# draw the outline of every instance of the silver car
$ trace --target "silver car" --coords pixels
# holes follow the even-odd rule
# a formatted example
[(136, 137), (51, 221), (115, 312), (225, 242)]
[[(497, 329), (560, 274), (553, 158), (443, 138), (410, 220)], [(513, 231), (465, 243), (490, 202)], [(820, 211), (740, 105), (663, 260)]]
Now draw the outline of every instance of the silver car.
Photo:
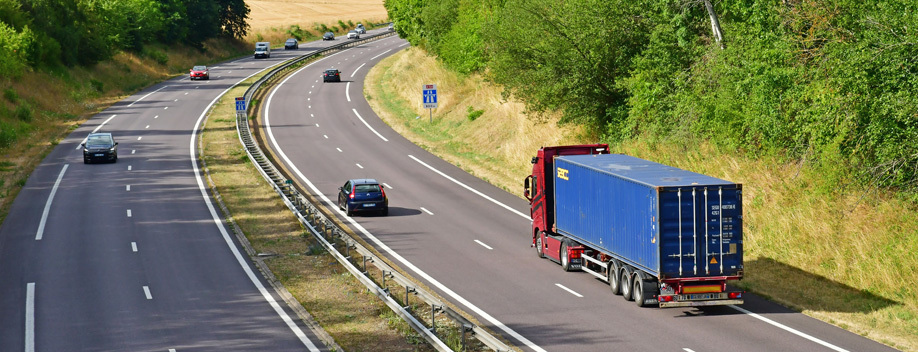
[(349, 39), (359, 39), (359, 34), (356, 30), (352, 30), (348, 32), (347, 37)]

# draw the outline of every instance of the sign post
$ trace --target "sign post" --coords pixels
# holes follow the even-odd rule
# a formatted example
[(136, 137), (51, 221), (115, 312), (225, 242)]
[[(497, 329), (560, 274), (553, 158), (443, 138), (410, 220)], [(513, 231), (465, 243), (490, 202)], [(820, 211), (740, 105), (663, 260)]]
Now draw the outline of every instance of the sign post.
[(430, 118), (429, 122), (432, 122), (432, 109), (437, 108), (438, 104), (437, 89), (435, 84), (425, 84), (422, 89), (423, 105), (424, 108), (429, 109), (430, 113)]

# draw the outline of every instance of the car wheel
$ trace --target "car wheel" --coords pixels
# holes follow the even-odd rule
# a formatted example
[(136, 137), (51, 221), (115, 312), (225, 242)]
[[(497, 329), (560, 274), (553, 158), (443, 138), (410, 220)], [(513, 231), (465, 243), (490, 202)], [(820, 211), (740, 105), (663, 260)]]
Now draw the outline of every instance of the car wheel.
[(119, 156), (115, 155), (112, 160), (112, 163), (117, 163), (118, 157)]
[(88, 164), (90, 163), (89, 159), (84, 158), (84, 164)]
[(353, 212), (349, 205), (346, 202), (345, 204), (345, 212), (347, 216), (352, 216), (353, 214)]

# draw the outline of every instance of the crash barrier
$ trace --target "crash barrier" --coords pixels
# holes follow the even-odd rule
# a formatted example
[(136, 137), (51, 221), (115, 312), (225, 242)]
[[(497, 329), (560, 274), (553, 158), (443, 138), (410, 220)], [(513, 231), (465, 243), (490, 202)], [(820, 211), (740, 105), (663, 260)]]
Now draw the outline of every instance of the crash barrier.
[[(353, 238), (322, 213), (317, 206), (310, 202), (263, 152), (251, 132), (247, 111), (259, 108), (251, 106), (252, 98), (257, 90), (267, 83), (279, 79), (317, 57), (340, 51), (372, 41), (395, 35), (393, 31), (382, 33), (332, 46), (290, 60), (271, 70), (251, 85), (244, 94), (247, 112), (238, 113), (236, 123), (239, 139), (245, 148), (249, 159), (253, 161), (264, 178), (268, 180), (290, 210), (327, 251), (355, 277), (435, 348), (439, 351), (453, 351), (437, 335), (436, 315), (441, 313), (453, 320), (461, 331), (459, 351), (465, 350), (467, 334), (494, 351), (511, 351), (510, 347), (445, 304), (438, 298), (395, 270), (384, 261)], [(416, 297), (429, 306), (431, 326), (427, 326), (416, 317), (409, 301), (409, 297)], [(395, 282), (404, 289), (404, 303), (395, 301), (394, 295), (402, 296), (402, 292), (391, 292), (386, 282)], [(380, 273), (381, 287), (372, 277), (367, 265), (373, 265)], [(357, 252), (362, 258), (359, 262), (352, 261), (351, 252)]]

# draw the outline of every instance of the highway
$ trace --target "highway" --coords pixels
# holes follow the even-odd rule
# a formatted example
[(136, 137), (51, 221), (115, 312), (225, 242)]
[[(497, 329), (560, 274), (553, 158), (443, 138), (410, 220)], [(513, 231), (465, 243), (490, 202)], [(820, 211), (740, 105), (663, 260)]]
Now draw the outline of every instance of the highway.
[[(394, 37), (368, 43), (327, 57), (305, 67), (283, 80), (266, 98), (262, 122), (270, 147), (308, 192), (320, 199), (345, 223), (402, 268), (461, 309), (475, 316), (480, 322), (527, 351), (608, 351), (612, 350), (709, 352), (715, 351), (893, 351), (889, 347), (793, 311), (747, 293), (745, 305), (696, 308), (641, 308), (611, 293), (607, 284), (584, 273), (564, 273), (558, 265), (537, 257), (535, 249), (530, 248), (530, 221), (527, 201), (499, 189), (434, 156), (398, 135), (377, 117), (363, 97), (363, 79), (372, 65), (406, 47), (406, 41)], [(375, 178), (385, 184), (390, 201), (389, 216), (346, 216), (334, 205), (338, 188), (351, 178)], [(342, 82), (322, 83), (321, 72), (330, 67), (342, 71)]]
[[(345, 40), (302, 43), (299, 50), (273, 50), (271, 58), (255, 60), (250, 56), (210, 67), (211, 79), (190, 81), (186, 75), (150, 87), (111, 106), (90, 119), (62, 140), (30, 175), (0, 229), (0, 351), (327, 351), (315, 336), (278, 297), (253, 266), (215, 208), (196, 161), (195, 142), (206, 111), (230, 86), (281, 61)], [(80, 143), (92, 131), (112, 132), (118, 144), (118, 162), (107, 164), (83, 164)]]

